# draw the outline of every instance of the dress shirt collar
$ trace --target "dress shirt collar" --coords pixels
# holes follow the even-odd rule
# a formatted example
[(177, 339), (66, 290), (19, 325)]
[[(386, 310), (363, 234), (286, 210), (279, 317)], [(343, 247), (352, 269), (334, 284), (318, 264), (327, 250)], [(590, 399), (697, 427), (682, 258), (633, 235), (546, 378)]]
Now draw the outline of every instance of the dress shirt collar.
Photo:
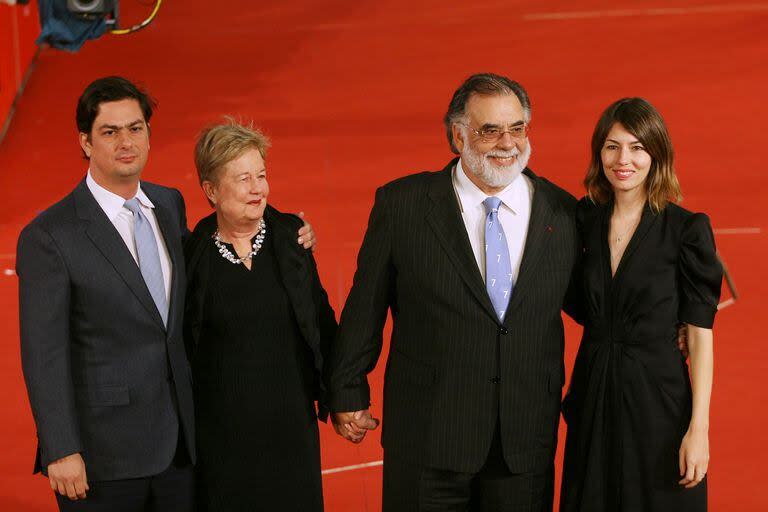
[[(478, 206), (484, 208), (483, 201), (490, 196), (478, 188), (466, 175), (463, 168), (461, 159), (459, 159), (455, 169), (453, 181), (462, 206), (462, 211), (470, 208), (474, 208)], [(525, 210), (523, 206), (530, 203), (530, 187), (527, 182), (528, 178), (522, 173), (499, 193), (495, 194), (512, 213), (517, 214)]]
[[(126, 199), (106, 189), (97, 183), (93, 178), (89, 168), (86, 178), (86, 183), (90, 191), (109, 219), (113, 222), (124, 207)], [(154, 208), (154, 205), (142, 190), (140, 184), (134, 197), (138, 199), (142, 206), (149, 208)]]

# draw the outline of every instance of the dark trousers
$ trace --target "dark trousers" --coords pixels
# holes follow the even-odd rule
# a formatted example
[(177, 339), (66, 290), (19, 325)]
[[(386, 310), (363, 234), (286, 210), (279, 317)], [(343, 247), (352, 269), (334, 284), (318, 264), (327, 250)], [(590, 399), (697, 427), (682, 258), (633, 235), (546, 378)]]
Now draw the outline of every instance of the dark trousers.
[(389, 457), (385, 450), (383, 477), (383, 512), (551, 512), (553, 504), (554, 480), (554, 463), (544, 471), (533, 473), (511, 473), (504, 461), (500, 437), (500, 430), (498, 425), (487, 460), (478, 473), (464, 473), (430, 468)]
[(194, 470), (186, 451), (181, 442), (173, 462), (166, 470), (159, 474), (147, 477), (112, 481), (89, 482), (90, 489), (85, 499), (71, 500), (67, 497), (55, 493), (60, 512), (192, 512), (194, 508)]

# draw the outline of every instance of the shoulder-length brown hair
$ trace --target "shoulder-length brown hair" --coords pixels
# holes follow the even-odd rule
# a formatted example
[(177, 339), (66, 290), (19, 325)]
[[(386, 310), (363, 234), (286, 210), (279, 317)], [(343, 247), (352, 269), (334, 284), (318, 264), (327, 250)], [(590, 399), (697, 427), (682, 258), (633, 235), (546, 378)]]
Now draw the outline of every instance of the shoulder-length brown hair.
[(591, 161), (584, 183), (588, 196), (594, 203), (604, 204), (613, 198), (613, 190), (604, 173), (601, 156), (601, 152), (607, 136), (614, 124), (619, 123), (629, 132), (637, 138), (652, 158), (652, 163), (645, 184), (649, 204), (656, 214), (662, 210), (668, 202), (679, 202), (682, 198), (679, 184), (674, 169), (674, 154), (669, 134), (663, 119), (656, 109), (648, 102), (642, 98), (623, 98), (610, 105), (602, 114), (593, 132), (591, 143)]

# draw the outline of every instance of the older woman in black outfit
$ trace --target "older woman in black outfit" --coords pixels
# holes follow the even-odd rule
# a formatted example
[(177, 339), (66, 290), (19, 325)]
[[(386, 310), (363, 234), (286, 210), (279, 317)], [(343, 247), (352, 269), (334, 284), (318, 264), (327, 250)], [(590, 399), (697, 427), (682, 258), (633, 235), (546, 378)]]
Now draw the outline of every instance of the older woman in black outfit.
[[(722, 271), (716, 256), (712, 231), (706, 215), (685, 210), (673, 202), (681, 197), (673, 166), (673, 152), (665, 124), (656, 110), (644, 99), (630, 98), (614, 102), (602, 115), (592, 137), (592, 163), (585, 181), (588, 196), (580, 201), (577, 216), (584, 246), (583, 275), (585, 327), (563, 411), (568, 426), (561, 496), (561, 511), (617, 512), (626, 511), (690, 512), (707, 510), (706, 475), (709, 456), (708, 441), (709, 407), (713, 368), (712, 328), (721, 287)], [(678, 323), (687, 324), (691, 371), (676, 346)]]
[[(302, 222), (267, 205), (269, 188), (264, 160), (269, 142), (260, 132), (231, 122), (209, 128), (201, 134), (197, 144), (195, 158), (201, 186), (215, 212), (197, 225), (186, 247), (188, 282), (185, 331), (193, 370), (197, 429), (199, 508), (204, 511), (319, 511), (323, 510), (316, 400), (322, 400), (321, 380), (323, 357), (335, 333), (336, 319), (320, 282), (312, 254), (296, 243), (295, 234)], [(325, 419), (327, 413), (321, 405), (320, 418)]]

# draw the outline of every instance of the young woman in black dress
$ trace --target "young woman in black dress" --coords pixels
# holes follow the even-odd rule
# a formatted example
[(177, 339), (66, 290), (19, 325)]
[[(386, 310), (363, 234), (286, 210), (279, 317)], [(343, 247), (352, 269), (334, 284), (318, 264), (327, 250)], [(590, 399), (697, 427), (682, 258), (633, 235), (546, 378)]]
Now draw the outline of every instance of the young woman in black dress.
[[(561, 496), (561, 512), (704, 511), (707, 505), (705, 477), (709, 458), (708, 431), (713, 362), (712, 329), (722, 278), (708, 216), (690, 212), (675, 204), (681, 197), (673, 166), (673, 151), (665, 124), (655, 108), (640, 97), (616, 101), (602, 115), (593, 134), (591, 164), (585, 182), (588, 196), (581, 200), (576, 214), (583, 241), (584, 333), (562, 411), (568, 426)], [(687, 324), (690, 370), (677, 346), (678, 324)]]
[(265, 162), (267, 139), (255, 129), (231, 123), (211, 127), (202, 133), (196, 148), (196, 163), (201, 185), (215, 212), (198, 224), (185, 246), (188, 281), (184, 331), (194, 377), (197, 454), (198, 511), (205, 512), (233, 512), (271, 510), (302, 512), (323, 511), (319, 439), (317, 419), (328, 417), (322, 403), (322, 363), (335, 333), (336, 319), (318, 277), (312, 254), (297, 243), (296, 232), (303, 221), (266, 205), (269, 192)]

